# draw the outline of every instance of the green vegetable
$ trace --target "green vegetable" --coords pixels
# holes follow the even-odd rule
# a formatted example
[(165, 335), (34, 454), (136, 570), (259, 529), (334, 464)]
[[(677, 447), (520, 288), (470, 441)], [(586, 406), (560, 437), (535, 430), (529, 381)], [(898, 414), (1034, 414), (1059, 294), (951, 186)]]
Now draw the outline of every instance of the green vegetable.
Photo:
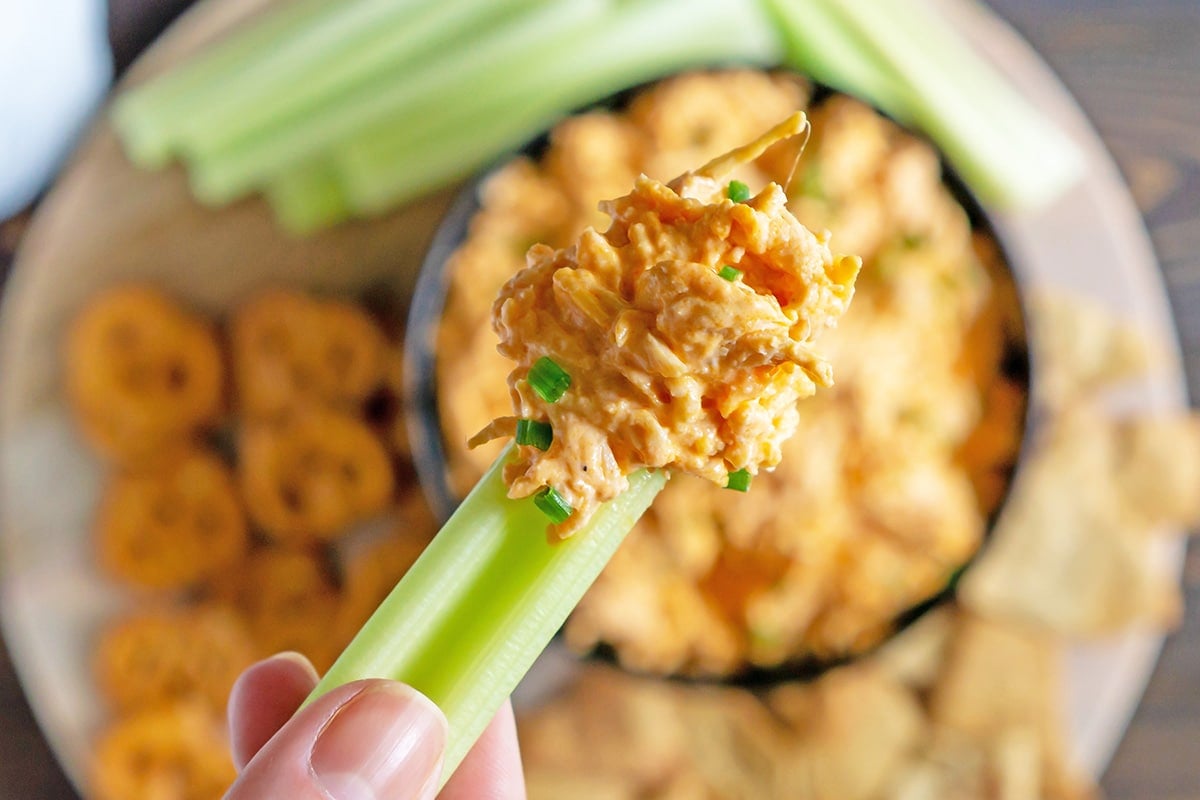
[(642, 471), (629, 476), (630, 488), (619, 497), (601, 506), (580, 532), (565, 541), (550, 543), (544, 534), (547, 519), (532, 498), (509, 499), (502, 474), (504, 464), (511, 455), (511, 447), (495, 463), (319, 683), (310, 700), (350, 681), (371, 677), (391, 678), (410, 684), (431, 698), (449, 719), (449, 735), (442, 780), (448, 777), (593, 581), (667, 479), (665, 473)]
[(534, 495), (535, 505), (555, 524), (563, 523), (573, 514), (573, 507), (552, 487), (546, 486)]
[(725, 488), (741, 492), (747, 492), (751, 486), (752, 476), (745, 468), (728, 473), (727, 483)]
[(569, 388), (572, 382), (571, 376), (549, 356), (543, 356), (534, 362), (528, 373), (527, 379), (531, 387), (544, 402), (553, 403), (558, 401)]
[(727, 195), (729, 199), (735, 203), (744, 203), (751, 198), (750, 188), (744, 182), (737, 180), (731, 180), (728, 185), (727, 190)]
[(923, 4), (896, 0), (767, 0), (787, 38), (791, 63), (835, 87), (866, 98), (901, 121), (918, 126), (938, 144), (969, 185), (986, 202), (1008, 208), (1037, 209), (1056, 197), (1080, 178), (1086, 166), (1078, 146), (1024, 98), (937, 13)]
[(348, 212), (348, 206), (336, 173), (331, 164), (323, 161), (314, 161), (282, 174), (265, 187), (265, 193), (280, 222), (290, 230), (299, 233), (306, 233), (318, 230), (345, 218)]
[(540, 44), (531, 65), (508, 73), (480, 75), (478, 81), (460, 87), (455, 103), (441, 105), (423, 117), (418, 127), (389, 125), (357, 135), (338, 148), (336, 156), (352, 203), (360, 214), (377, 213), (445, 182), (466, 175), (492, 161), (496, 155), (517, 146), (553, 124), (563, 113), (615, 90), (691, 66), (718, 63), (773, 63), (780, 55), (774, 36), (754, 0), (608, 0), (604, 18), (572, 35)]
[(723, 265), (718, 272), (718, 275), (725, 280), (732, 282), (739, 280), (742, 276), (743, 272), (729, 265)]
[(529, 445), (543, 451), (548, 450), (553, 441), (553, 430), (551, 425), (545, 422), (523, 418), (517, 421), (515, 440), (518, 445)]
[(274, 9), (228, 35), (182, 64), (148, 82), (120, 94), (114, 103), (111, 120), (128, 156), (134, 163), (146, 168), (163, 168), (175, 153), (176, 131), (192, 117), (219, 103), (224, 92), (248, 72), (264, 65), (267, 56), (302, 31), (322, 27), (348, 4), (343, 0), (299, 0)]
[[(500, 24), (486, 26), (506, 4), (485, 0), (457, 0), (440, 5), (442, 10), (472, 21), (478, 31), (459, 25), (449, 32), (441, 31), (435, 39), (477, 33), (470, 48), (442, 47), (423, 54), (418, 68), (407, 70), (404, 81), (389, 72), (346, 88), (307, 113), (291, 118), (284, 117), (268, 127), (230, 138), (221, 130), (212, 142), (196, 142), (190, 168), (195, 192), (208, 203), (227, 202), (314, 158), (340, 154), (350, 141), (370, 130), (388, 131), (417, 140), (427, 131), (445, 127), (442, 121), (491, 102), (489, 86), (507, 74), (533, 72), (545, 43), (585, 30), (600, 19), (607, 0), (574, 0), (568, 3), (522, 1), (527, 13), (499, 18)], [(407, 155), (401, 162), (412, 167), (410, 176), (428, 168), (428, 162)], [(475, 14), (463, 4), (494, 9), (490, 14)]]
[(184, 158), (195, 195), (205, 203), (220, 204), (263, 190), (286, 226), (302, 232), (355, 215), (374, 215), (478, 169), (547, 127), (568, 110), (626, 86), (692, 65), (777, 63), (785, 46), (786, 63), (832, 86), (866, 98), (902, 122), (920, 127), (938, 143), (970, 185), (985, 201), (1009, 207), (1034, 208), (1056, 196), (1082, 173), (1083, 160), (1076, 145), (1038, 112), (931, 9), (897, 0), (447, 0), (298, 0), (256, 20), (175, 70), (121, 95), (114, 106), (113, 122), (130, 158), (143, 166), (162, 166), (173, 154)]

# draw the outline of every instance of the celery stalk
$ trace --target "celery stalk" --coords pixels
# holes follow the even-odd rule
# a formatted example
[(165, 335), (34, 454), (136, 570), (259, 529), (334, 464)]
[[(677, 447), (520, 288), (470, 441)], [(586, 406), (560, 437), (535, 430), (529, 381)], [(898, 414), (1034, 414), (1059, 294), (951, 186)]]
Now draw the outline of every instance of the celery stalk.
[(1002, 207), (1034, 209), (1045, 204), (1082, 175), (1085, 161), (1076, 145), (1018, 94), (995, 70), (966, 46), (939, 16), (918, 4), (888, 0), (828, 0), (826, 8), (859, 36), (860, 47), (877, 58), (905, 90), (897, 102), (904, 104), (913, 120), (941, 147), (974, 191), (985, 201)]
[(477, 75), (441, 112), (409, 126), (397, 120), (352, 138), (334, 151), (351, 205), (365, 213), (373, 213), (409, 198), (436, 184), (463, 176), (538, 133), (564, 113), (603, 94), (689, 66), (742, 62), (760, 64), (775, 62), (780, 56), (776, 38), (756, 4), (717, 0), (623, 0), (618, 9), (599, 24), (575, 35), (548, 42), (536, 55), (535, 67), (515, 69), (510, 73)]
[(513, 15), (524, 15), (548, 0), (458, 0), (430, 3), (408, 10), (405, 3), (392, 3), (398, 9), (378, 19), (373, 28), (324, 57), (310, 57), (290, 70), (285, 88), (273, 74), (258, 84), (240, 78), (232, 94), (194, 118), (180, 133), (180, 148), (188, 157), (211, 158), (248, 137), (273, 145), (278, 139), (304, 137), (310, 122), (341, 121), (348, 95), (364, 106), (379, 100), (389, 89), (409, 87), (420, 75), (440, 70), (438, 64), (453, 63), (462, 56), (459, 46), (493, 30), (502, 30)]
[(269, 181), (308, 159), (327, 152), (354, 135), (384, 121), (402, 130), (418, 129), (449, 113), (462, 86), (484, 75), (504, 75), (515, 71), (536, 72), (543, 43), (585, 30), (601, 19), (611, 0), (573, 0), (569, 3), (550, 3), (484, 33), (468, 48), (451, 48), (431, 58), (400, 80), (390, 73), (338, 98), (332, 98), (316, 112), (269, 130), (224, 150), (196, 156), (190, 163), (193, 190), (202, 201), (212, 203), (226, 202)]
[(341, 9), (341, 0), (301, 0), (263, 14), (235, 33), (224, 38), (173, 69), (123, 93), (116, 99), (112, 112), (112, 121), (130, 160), (146, 169), (163, 167), (173, 154), (175, 127), (188, 117), (207, 107), (252, 64), (280, 42), (309, 27), (322, 24), (327, 16)]
[(328, 161), (314, 161), (281, 174), (264, 189), (265, 197), (272, 208), (278, 221), (290, 232), (298, 235), (307, 234), (346, 219), (351, 214), (335, 170)]
[(777, 27), (785, 41), (788, 63), (794, 68), (825, 84), (865, 99), (901, 121), (908, 122), (905, 92), (875, 55), (861, 47), (853, 31), (848, 29), (837, 16), (831, 13), (826, 3), (812, 0), (762, 0), (775, 18)]
[(512, 446), (499, 458), (315, 688), (309, 701), (336, 687), (361, 678), (391, 678), (414, 686), (437, 704), (450, 722), (443, 774), (443, 784), (558, 629), (667, 479), (665, 472), (640, 472), (630, 476), (630, 489), (601, 507), (583, 531), (563, 542), (549, 543), (544, 533), (547, 521), (530, 498), (509, 500), (502, 473)]

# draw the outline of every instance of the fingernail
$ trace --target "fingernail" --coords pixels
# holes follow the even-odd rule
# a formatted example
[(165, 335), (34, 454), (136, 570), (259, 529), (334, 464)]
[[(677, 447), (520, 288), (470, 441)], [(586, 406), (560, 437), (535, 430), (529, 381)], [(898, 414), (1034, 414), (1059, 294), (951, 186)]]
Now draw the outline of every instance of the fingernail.
[(316, 782), (332, 800), (382, 800), (393, 797), (432, 798), (437, 788), (446, 736), (445, 718), (434, 704), (418, 692), (401, 684), (384, 684), (369, 688), (352, 698), (337, 711), (318, 735), (310, 757), (311, 770)]

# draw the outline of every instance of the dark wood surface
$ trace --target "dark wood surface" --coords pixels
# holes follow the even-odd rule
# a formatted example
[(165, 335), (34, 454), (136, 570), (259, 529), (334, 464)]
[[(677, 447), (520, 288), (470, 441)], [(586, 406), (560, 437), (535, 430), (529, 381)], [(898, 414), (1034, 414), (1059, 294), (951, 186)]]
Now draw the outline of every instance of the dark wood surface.
[[(1141, 206), (1165, 274), (1185, 354), (1192, 398), (1200, 397), (1200, 0), (1000, 0), (990, 4), (1022, 31), (1062, 76), (1113, 151)], [(1189, 611), (1183, 627), (1171, 637), (1136, 716), (1102, 783), (1110, 800), (1200, 800), (1200, 543), (1193, 543), (1185, 572)], [(75, 797), (35, 725), (4, 648), (0, 642), (0, 797), (58, 800)], [(118, 64), (124, 65), (150, 37), (147, 25), (160, 26), (188, 0), (112, 0), (110, 17)], [(0, 223), (0, 275), (6, 269), (22, 232), (23, 217)], [(137, 12), (138, 6), (153, 8), (152, 20)]]

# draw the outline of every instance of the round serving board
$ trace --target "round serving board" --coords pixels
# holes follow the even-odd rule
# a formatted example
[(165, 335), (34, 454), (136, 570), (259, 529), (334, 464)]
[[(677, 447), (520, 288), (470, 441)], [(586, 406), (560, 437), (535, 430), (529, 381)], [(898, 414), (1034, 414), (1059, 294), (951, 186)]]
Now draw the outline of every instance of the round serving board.
[[(8, 281), (0, 329), (0, 622), (31, 704), (62, 765), (77, 786), (83, 785), (91, 738), (102, 714), (87, 670), (94, 629), (127, 600), (94, 570), (88, 530), (102, 472), (71, 429), (62, 397), (58, 343), (64, 325), (95, 290), (126, 280), (150, 281), (216, 314), (259, 286), (282, 282), (328, 291), (354, 291), (382, 284), (407, 297), (430, 236), (452, 193), (451, 189), (374, 220), (349, 223), (309, 238), (293, 238), (277, 228), (264, 204), (254, 198), (219, 210), (202, 208), (190, 198), (181, 170), (137, 171), (123, 156), (108, 124), (101, 117), (37, 212)], [(1129, 194), (1102, 143), (1053, 73), (1013, 31), (970, 0), (936, 0), (936, 5), (1038, 105), (1070, 132), (1087, 154), (1091, 167), (1085, 181), (1050, 207), (1032, 214), (993, 216), (1025, 289), (1052, 287), (1097, 300), (1161, 343), (1168, 356), (1159, 370), (1133, 386), (1126, 400), (1135, 409), (1171, 409), (1185, 406), (1183, 374), (1164, 289), (1149, 241)], [(1103, 769), (1121, 735), (1149, 677), (1163, 639), (1155, 634), (1131, 634), (1108, 641), (1072, 647), (1063, 695), (1077, 759), (1095, 775)], [(188, 54), (271, 5), (270, 0), (204, 0), (183, 16), (129, 73), (125, 84), (134, 84), (186, 58)], [(1182, 544), (1164, 539), (1157, 554), (1173, 580), (1182, 565)]]

